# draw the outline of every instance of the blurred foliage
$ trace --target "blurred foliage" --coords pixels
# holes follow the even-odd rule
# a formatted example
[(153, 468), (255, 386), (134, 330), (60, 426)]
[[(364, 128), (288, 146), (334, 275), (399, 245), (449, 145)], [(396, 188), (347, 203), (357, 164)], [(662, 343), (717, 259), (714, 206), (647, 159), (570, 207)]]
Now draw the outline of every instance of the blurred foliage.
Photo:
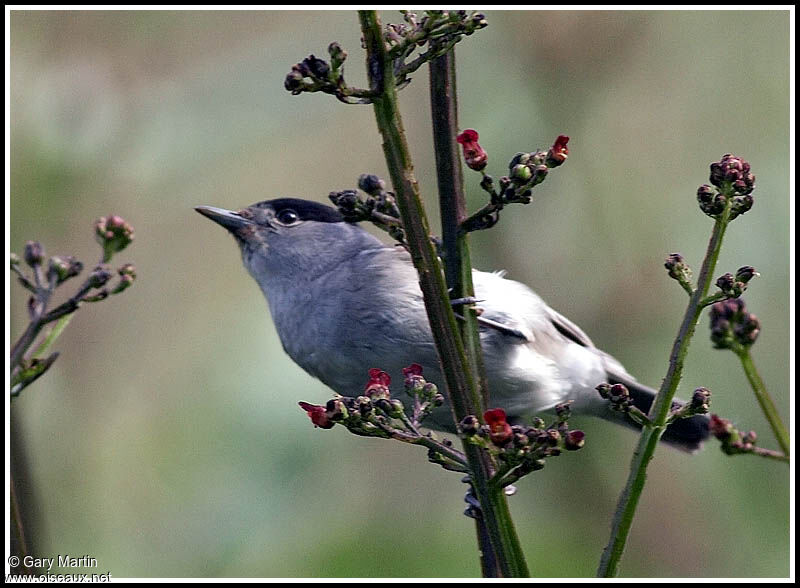
[[(347, 80), (363, 86), (357, 16), (349, 12), (11, 11), (11, 250), (20, 251), (26, 239), (39, 239), (53, 252), (89, 257), (85, 234), (94, 219), (111, 209), (136, 225), (139, 282), (129, 295), (77, 316), (56, 346), (62, 359), (15, 404), (12, 419), (21, 425), (38, 507), (38, 555), (87, 554), (116, 576), (478, 576), (473, 523), (461, 514), (464, 484), (427, 462), (418, 448), (311, 428), (296, 400), (323, 401), (330, 393), (284, 356), (260, 291), (243, 269), (234, 242), (191, 209), (200, 204), (238, 208), (266, 198), (297, 195), (324, 201), (330, 191), (354, 187), (359, 173), (387, 175), (370, 106), (347, 106), (320, 95), (292, 97), (282, 82), (291, 64), (337, 40), (349, 53)], [(696, 208), (695, 190), (707, 180), (708, 164), (729, 151), (749, 160), (758, 179), (753, 210), (730, 228), (718, 273), (750, 263), (762, 273), (744, 296), (764, 328), (753, 354), (784, 418), (789, 418), (789, 12), (542, 12), (488, 11), (489, 27), (457, 45), (461, 123), (479, 130), (490, 160), (487, 171), (498, 177), (514, 152), (536, 148), (562, 133), (571, 136), (569, 163), (542, 187), (531, 205), (503, 215), (497, 228), (474, 235), (474, 262), (480, 269), (509, 269), (509, 277), (529, 284), (644, 381), (658, 384), (687, 297), (662, 269), (665, 255), (678, 250), (696, 267), (702, 258), (712, 222)], [(789, 471), (785, 465), (749, 457), (727, 458), (713, 445), (692, 457), (664, 448), (656, 456), (621, 571), (627, 576), (787, 576), (789, 563)], [(574, 419), (588, 434), (584, 450), (522, 481), (511, 505), (531, 569), (538, 576), (594, 576), (636, 436), (606, 423)], [(702, 384), (713, 390), (712, 410), (760, 433), (763, 445), (771, 446), (767, 427), (733, 354), (711, 349), (706, 316), (690, 349), (682, 395)], [(420, 70), (400, 98), (420, 185), (433, 213), (436, 202), (426, 72)], [(11, 285), (12, 338), (26, 325), (24, 291)], [(484, 202), (476, 174), (469, 172), (469, 199), (475, 209)]]

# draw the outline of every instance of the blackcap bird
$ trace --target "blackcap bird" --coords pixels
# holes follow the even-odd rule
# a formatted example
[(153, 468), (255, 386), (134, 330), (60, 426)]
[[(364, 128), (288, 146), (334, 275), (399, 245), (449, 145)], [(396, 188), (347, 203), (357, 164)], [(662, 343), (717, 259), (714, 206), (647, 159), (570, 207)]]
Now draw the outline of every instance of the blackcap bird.
[[(363, 391), (368, 369), (377, 367), (397, 377), (403, 368), (415, 362), (423, 367), (427, 381), (444, 384), (416, 273), (408, 253), (403, 248), (388, 246), (356, 224), (346, 222), (336, 209), (319, 203), (291, 198), (262, 201), (237, 212), (201, 205), (195, 210), (227, 229), (237, 240), (245, 266), (265, 295), (284, 350), (300, 367), (343, 396), (359, 396)], [(497, 274), (473, 270), (474, 290), (485, 319), (480, 332), (492, 407), (504, 408), (510, 419), (521, 420), (570, 400), (574, 414), (591, 414), (635, 428), (628, 416), (613, 410), (594, 388), (602, 382), (621, 383), (629, 388), (634, 404), (647, 413), (656, 392), (638, 383), (616, 359), (596, 348), (583, 330), (548, 306), (528, 287)], [(709, 435), (708, 419), (702, 415), (675, 421), (661, 439), (688, 452), (696, 450)], [(449, 432), (455, 429), (448, 406), (430, 415), (435, 427)]]

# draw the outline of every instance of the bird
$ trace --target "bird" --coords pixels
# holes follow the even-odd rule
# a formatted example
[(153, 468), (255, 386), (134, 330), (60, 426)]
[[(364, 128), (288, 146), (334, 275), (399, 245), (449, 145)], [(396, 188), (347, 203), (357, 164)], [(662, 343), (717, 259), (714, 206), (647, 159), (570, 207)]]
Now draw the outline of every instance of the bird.
[[(378, 368), (390, 374), (400, 374), (403, 368), (415, 363), (422, 367), (427, 381), (444, 382), (416, 273), (409, 253), (401, 247), (387, 245), (356, 223), (347, 221), (336, 208), (310, 200), (295, 198), (274, 198), (235, 211), (209, 206), (195, 206), (196, 211), (225, 228), (239, 245), (243, 264), (263, 292), (284, 351), (298, 366), (342, 396), (359, 396), (363, 391), (367, 369)], [(648, 412), (656, 391), (636, 381), (615, 358), (596, 347), (582, 329), (550, 307), (530, 287), (506, 277), (503, 272), (486, 272), (472, 269), (475, 294), (481, 309), (480, 337), (487, 377), (491, 406), (504, 409), (510, 422), (522, 422), (565, 402), (571, 402), (571, 413), (592, 415), (633, 428), (640, 427), (625, 414), (612, 409), (596, 390), (598, 383), (624, 384), (629, 390), (635, 407)], [(670, 423), (661, 440), (690, 454), (698, 450), (710, 433), (707, 415), (697, 415)], [(431, 427), (448, 432), (456, 430), (450, 410), (445, 404), (430, 415)]]

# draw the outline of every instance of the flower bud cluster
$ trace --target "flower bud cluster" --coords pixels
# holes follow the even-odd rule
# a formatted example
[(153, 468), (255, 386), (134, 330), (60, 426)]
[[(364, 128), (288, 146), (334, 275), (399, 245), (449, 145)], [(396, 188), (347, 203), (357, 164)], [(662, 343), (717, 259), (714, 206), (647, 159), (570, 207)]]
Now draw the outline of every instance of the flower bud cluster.
[[(48, 308), (56, 289), (82, 272), (84, 264), (72, 255), (55, 255), (48, 259), (43, 246), (37, 241), (27, 241), (22, 256), (10, 253), (10, 270), (17, 275), (19, 283), (32, 294), (28, 299), (28, 310), (31, 322), (25, 334), (14, 345), (11, 355), (11, 397), (16, 397), (25, 388), (47, 371), (60, 354), (54, 353), (45, 358), (32, 356), (38, 354), (59, 335), (64, 323), (51, 329), (43, 344), (33, 347), (38, 332), (43, 326), (68, 316), (78, 310), (83, 302), (94, 302), (106, 299), (109, 295), (121, 292), (129, 287), (135, 278), (135, 267), (129, 263), (118, 269), (120, 282), (110, 292), (106, 287), (113, 274), (107, 263), (115, 253), (124, 249), (132, 242), (134, 234), (133, 227), (118, 215), (99, 218), (94, 224), (94, 235), (103, 248), (102, 261), (89, 274), (73, 295), (54, 308)], [(33, 272), (28, 273), (22, 264), (23, 260)]]
[(116, 215), (111, 215), (107, 217), (102, 217), (95, 222), (95, 230), (96, 238), (103, 248), (104, 252), (104, 262), (109, 262), (113, 254), (123, 250), (134, 240), (134, 228), (121, 217)]
[[(486, 27), (488, 23), (483, 13), (463, 10), (429, 10), (423, 15), (408, 11), (402, 11), (406, 23), (390, 24), (384, 25), (384, 39), (389, 57), (394, 60), (398, 86), (407, 81), (407, 76), (424, 64), (441, 55), (465, 36), (470, 36), (476, 31)], [(412, 60), (407, 61), (416, 50), (424, 47), (428, 49)]]
[(744, 160), (731, 154), (725, 154), (721, 160), (710, 165), (710, 174), (709, 181), (715, 186), (725, 191), (737, 195), (746, 195), (752, 193), (754, 187), (755, 177), (750, 171), (750, 164)]
[(666, 259), (664, 264), (670, 277), (678, 281), (683, 287), (689, 291), (692, 289), (691, 282), (693, 272), (680, 253), (671, 253)]
[(329, 198), (336, 208), (344, 217), (347, 222), (354, 222), (369, 221), (387, 232), (396, 240), (401, 243), (405, 243), (405, 235), (400, 218), (400, 212), (393, 192), (387, 191), (385, 181), (375, 175), (369, 174), (362, 174), (358, 180), (358, 186), (367, 196), (361, 196), (358, 191), (352, 189), (330, 193)]
[(678, 419), (687, 418), (697, 415), (708, 413), (710, 408), (711, 393), (707, 388), (701, 387), (694, 390), (691, 400), (687, 403), (683, 404), (679, 402), (673, 402), (667, 423), (670, 423)]
[[(119, 283), (110, 291), (104, 288), (113, 275), (111, 269), (106, 264), (116, 252), (123, 251), (134, 239), (134, 228), (117, 214), (99, 218), (94, 224), (95, 237), (103, 249), (103, 262), (94, 268), (87, 278), (79, 293), (68, 304), (75, 309), (80, 302), (93, 302), (105, 299), (110, 294), (116, 294), (125, 290), (133, 283), (136, 275), (134, 264), (126, 264), (117, 270), (120, 277)], [(22, 259), (34, 270), (34, 281), (22, 271), (19, 255), (11, 254), (11, 270), (16, 273), (21, 284), (36, 295), (52, 291), (69, 279), (79, 275), (83, 270), (84, 264), (72, 255), (57, 255), (50, 258), (47, 264), (46, 276), (47, 284), (42, 284), (41, 270), (47, 257), (43, 247), (39, 242), (29, 241), (25, 246)], [(86, 294), (91, 288), (99, 291), (92, 294)]]
[(612, 409), (621, 412), (630, 412), (633, 406), (633, 400), (627, 387), (620, 383), (614, 384), (602, 383), (595, 388), (602, 398), (609, 401)]
[(559, 135), (552, 146), (547, 151), (539, 150), (530, 153), (518, 152), (509, 163), (509, 175), (501, 178), (500, 183), (502, 189), (501, 197), (510, 202), (521, 202), (526, 203), (530, 202), (531, 190), (537, 185), (544, 181), (550, 169), (562, 165), (567, 159), (569, 152), (567, 145), (570, 138), (564, 135)]
[[(408, 11), (403, 11), (405, 23), (384, 25), (382, 33), (388, 58), (393, 62), (396, 88), (400, 89), (410, 82), (409, 75), (426, 63), (443, 54), (462, 38), (488, 25), (482, 13), (462, 11), (427, 11), (423, 17)], [(372, 91), (348, 86), (344, 79), (343, 66), (348, 54), (336, 41), (328, 46), (329, 62), (312, 55), (293, 65), (283, 81), (285, 89), (295, 95), (305, 92), (323, 92), (333, 95), (342, 102), (353, 104), (369, 104), (376, 97)], [(427, 50), (411, 60), (407, 61), (417, 49), (427, 46)]]
[(398, 435), (418, 435), (415, 429), (433, 410), (444, 403), (444, 397), (439, 393), (435, 384), (426, 381), (422, 374), (422, 368), (417, 364), (413, 364), (403, 369), (406, 393), (413, 398), (413, 407), (410, 419), (406, 414), (403, 402), (391, 396), (391, 378), (389, 374), (377, 368), (370, 368), (368, 381), (362, 394), (357, 397), (338, 396), (328, 401), (325, 406), (311, 404), (304, 402), (299, 403), (316, 427), (327, 429), (331, 428), (336, 424), (342, 424), (354, 434), (387, 438)]
[(719, 277), (716, 282), (716, 285), (727, 298), (738, 298), (745, 291), (750, 280), (754, 277), (761, 275), (751, 266), (743, 266), (737, 270), (736, 274), (727, 273)]
[(120, 277), (118, 284), (111, 290), (111, 294), (117, 294), (123, 291), (132, 285), (136, 277), (136, 269), (134, 265), (130, 263), (128, 263), (119, 268), (117, 272)]
[(711, 434), (721, 441), (721, 448), (723, 452), (729, 455), (745, 453), (751, 453), (756, 449), (755, 444), (757, 437), (755, 431), (751, 431), (744, 433), (738, 430), (730, 420), (722, 418), (715, 414), (711, 414), (710, 427)]
[(341, 69), (347, 54), (338, 43), (333, 42), (328, 49), (332, 59), (332, 64), (313, 55), (313, 54), (292, 66), (284, 81), (285, 89), (296, 95), (302, 92), (314, 92), (335, 86), (342, 77)]
[(721, 160), (710, 165), (710, 174), (709, 181), (717, 188), (716, 192), (711, 185), (705, 184), (699, 187), (697, 193), (697, 200), (702, 211), (713, 218), (719, 218), (728, 204), (730, 208), (728, 220), (732, 220), (750, 210), (753, 204), (753, 193), (755, 177), (750, 171), (750, 164), (742, 159), (727, 153)]
[(55, 284), (59, 285), (68, 279), (77, 276), (83, 270), (83, 264), (72, 256), (54, 256), (49, 259), (48, 274), (48, 280), (55, 280)]
[(570, 415), (569, 402), (556, 407), (557, 420), (545, 428), (545, 422), (537, 418), (531, 426), (511, 425), (508, 421), (505, 411), (499, 408), (487, 410), (483, 415), (485, 424), (481, 424), (477, 417), (470, 415), (464, 418), (459, 425), (460, 434), (466, 441), (486, 448), (496, 455), (502, 467), (498, 474), (504, 486), (512, 483), (523, 475), (544, 468), (546, 458), (560, 455), (563, 450), (574, 451), (582, 448), (585, 442), (585, 435), (581, 430), (569, 429), (568, 420)]
[(409, 52), (407, 46), (420, 46), (435, 38), (440, 41), (444, 38), (451, 38), (457, 35), (464, 35), (468, 36), (489, 25), (483, 13), (472, 11), (459, 10), (455, 11), (429, 10), (422, 15), (406, 10), (402, 11), (405, 23), (393, 24), (386, 25), (384, 34), (390, 54), (394, 56)]
[(692, 398), (688, 405), (693, 414), (705, 414), (709, 413), (711, 393), (707, 388), (701, 387), (695, 390), (692, 396)]
[(509, 174), (499, 178), (496, 189), (494, 178), (482, 172), (489, 158), (478, 142), (478, 133), (470, 128), (458, 135), (457, 140), (463, 147), (465, 161), (469, 167), (482, 173), (480, 187), (490, 195), (490, 202), (477, 213), (466, 220), (462, 227), (466, 232), (490, 228), (499, 220), (499, 213), (508, 203), (519, 203), (526, 204), (531, 203), (533, 188), (545, 180), (551, 168), (559, 166), (567, 159), (569, 151), (567, 144), (570, 137), (559, 135), (548, 151), (540, 150), (530, 153), (518, 152), (509, 163)]
[(744, 301), (739, 297), (718, 302), (712, 305), (710, 312), (711, 339), (715, 348), (722, 349), (734, 348), (738, 346), (749, 347), (756, 341), (760, 331), (760, 323), (755, 315), (747, 311)]
[(422, 371), (422, 367), (415, 363), (403, 369), (404, 381), (404, 387), (406, 394), (413, 400), (412, 422), (416, 424), (421, 423), (425, 418), (429, 416), (434, 409), (443, 405), (445, 401), (444, 396), (438, 391), (438, 387), (431, 382), (427, 382), (423, 376)]

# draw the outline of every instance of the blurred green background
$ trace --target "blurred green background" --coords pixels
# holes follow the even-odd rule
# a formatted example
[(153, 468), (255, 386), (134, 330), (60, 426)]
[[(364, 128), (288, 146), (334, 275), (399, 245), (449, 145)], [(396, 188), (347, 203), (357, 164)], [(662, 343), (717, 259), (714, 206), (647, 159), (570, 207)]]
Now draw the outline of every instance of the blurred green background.
[[(55, 346), (62, 355), (51, 371), (14, 402), (13, 414), (27, 457), (35, 511), (35, 556), (90, 555), (115, 576), (478, 576), (473, 522), (463, 516), (461, 477), (430, 465), (419, 448), (312, 428), (296, 401), (323, 402), (331, 393), (284, 356), (260, 291), (243, 269), (233, 239), (191, 209), (200, 204), (236, 208), (277, 196), (303, 196), (326, 202), (328, 191), (354, 187), (359, 173), (387, 174), (371, 107), (344, 105), (324, 94), (293, 97), (282, 86), (291, 65), (337, 40), (350, 52), (346, 76), (352, 85), (366, 84), (356, 14), (349, 12), (12, 11), (11, 16), (11, 250), (20, 253), (27, 239), (41, 240), (50, 254), (76, 254), (89, 265), (98, 255), (91, 224), (98, 216), (117, 213), (135, 225), (136, 241), (114, 261), (135, 261), (139, 278), (127, 293), (81, 310)], [(697, 270), (713, 223), (696, 208), (695, 189), (708, 178), (708, 164), (730, 151), (749, 160), (757, 177), (756, 206), (729, 229), (717, 274), (751, 263), (762, 273), (744, 297), (764, 328), (753, 355), (783, 415), (789, 418), (789, 12), (545, 12), (489, 11), (489, 27), (457, 45), (461, 126), (478, 129), (490, 159), (487, 171), (499, 177), (514, 152), (547, 147), (559, 133), (571, 136), (569, 162), (537, 189), (534, 204), (505, 213), (498, 228), (474, 235), (474, 263), (479, 269), (507, 269), (511, 278), (527, 283), (645, 382), (659, 384), (686, 301), (680, 287), (665, 275), (663, 258), (679, 250)], [(622, 566), (626, 576), (776, 577), (789, 575), (789, 467), (749, 456), (725, 457), (713, 442), (696, 457), (663, 448), (655, 458)], [(637, 436), (602, 422), (575, 419), (587, 433), (587, 446), (523, 480), (510, 502), (532, 572), (539, 576), (594, 576)], [(765, 447), (777, 448), (733, 353), (712, 350), (704, 316), (688, 360), (681, 395), (702, 384), (714, 391), (712, 410), (758, 432)], [(400, 96), (404, 120), (422, 192), (437, 223), (426, 73), (423, 68)], [(25, 292), (11, 284), (12, 339), (25, 327)], [(484, 202), (477, 174), (467, 171), (471, 208)], [(384, 22), (402, 22), (398, 13), (383, 13)]]

